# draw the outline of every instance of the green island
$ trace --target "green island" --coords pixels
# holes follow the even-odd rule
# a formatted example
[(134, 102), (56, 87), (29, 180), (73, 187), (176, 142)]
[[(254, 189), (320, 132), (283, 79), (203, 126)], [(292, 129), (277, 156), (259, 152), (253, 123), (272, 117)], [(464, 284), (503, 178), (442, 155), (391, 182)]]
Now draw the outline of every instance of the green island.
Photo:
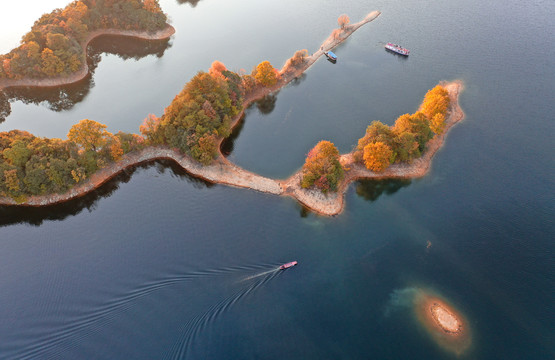
[(91, 40), (102, 35), (113, 35), (130, 36), (146, 39), (164, 39), (172, 35), (176, 30), (167, 23), (167, 17), (162, 11), (157, 0), (78, 0), (72, 2), (63, 9), (57, 9), (37, 20), (30, 31), (22, 37), (21, 45), (6, 54), (0, 55), (0, 89), (21, 86), (54, 86), (76, 82), (87, 75), (86, 49)]
[(70, 129), (67, 140), (42, 138), (19, 130), (0, 133), (0, 205), (43, 206), (71, 200), (94, 190), (126, 168), (158, 159), (172, 159), (191, 174), (211, 182), (246, 188), (278, 195), (292, 196), (312, 210), (323, 215), (334, 215), (342, 212), (344, 194), (350, 182), (364, 178), (407, 178), (423, 176), (429, 168), (433, 156), (442, 144), (448, 129), (463, 118), (464, 114), (458, 105), (458, 96), (462, 88), (462, 82), (442, 83), (428, 92), (419, 110), (412, 115), (406, 114), (398, 118), (393, 128), (378, 122), (372, 122), (352, 153), (341, 155), (330, 141), (322, 141), (311, 150), (302, 169), (286, 180), (274, 180), (247, 171), (228, 161), (222, 154), (220, 148), (223, 140), (228, 137), (252, 103), (280, 89), (305, 71), (326, 52), (336, 47), (360, 27), (378, 17), (381, 13), (375, 10), (359, 22), (351, 24), (346, 14), (338, 18), (339, 26), (310, 57), (307, 50), (297, 51), (279, 71), (266, 61), (261, 62), (250, 74), (238, 74), (229, 70), (219, 61), (214, 62), (208, 72), (199, 71), (175, 98), (160, 117), (149, 115), (139, 129), (142, 135), (122, 133), (112, 134), (106, 131), (106, 126), (85, 118)]

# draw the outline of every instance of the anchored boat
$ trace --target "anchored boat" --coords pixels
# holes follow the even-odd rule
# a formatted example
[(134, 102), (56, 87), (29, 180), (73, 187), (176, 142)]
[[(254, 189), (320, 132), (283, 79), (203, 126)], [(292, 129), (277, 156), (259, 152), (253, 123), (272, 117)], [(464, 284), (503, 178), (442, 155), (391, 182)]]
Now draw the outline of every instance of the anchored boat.
[(333, 62), (337, 61), (337, 57), (336, 54), (335, 54), (331, 51), (326, 51), (328, 52), (324, 52), (325, 56), (331, 61)]
[(404, 56), (408, 56), (410, 52), (408, 49), (404, 48), (399, 45), (392, 43), (387, 43), (385, 46), (386, 50), (388, 50)]
[(297, 265), (298, 262), (297, 261), (294, 261), (281, 265), (279, 269), (281, 270), (285, 270), (286, 269), (294, 266)]

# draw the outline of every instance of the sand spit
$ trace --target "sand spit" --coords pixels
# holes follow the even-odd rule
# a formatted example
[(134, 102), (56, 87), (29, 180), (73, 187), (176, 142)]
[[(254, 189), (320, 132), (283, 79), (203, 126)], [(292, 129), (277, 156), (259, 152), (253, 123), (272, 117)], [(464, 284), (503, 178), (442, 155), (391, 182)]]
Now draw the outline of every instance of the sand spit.
[(415, 300), (415, 311), (418, 319), (434, 340), (439, 345), (443, 348), (457, 354), (464, 352), (471, 344), (471, 335), (467, 320), (463, 316), (462, 314), (444, 300), (437, 296), (421, 291), (417, 296)]
[[(77, 82), (83, 79), (89, 74), (89, 69), (86, 60), (80, 69), (71, 75), (49, 78), (36, 78), (14, 79), (0, 79), (0, 90), (11, 87), (49, 87), (65, 85)], [(168, 38), (175, 33), (175, 28), (168, 24), (164, 29), (151, 33), (144, 31), (123, 30), (115, 29), (102, 29), (91, 32), (86, 39), (82, 46), (86, 58), (87, 55), (87, 48), (90, 42), (95, 38), (100, 36), (109, 35), (132, 37), (147, 40), (162, 40)]]

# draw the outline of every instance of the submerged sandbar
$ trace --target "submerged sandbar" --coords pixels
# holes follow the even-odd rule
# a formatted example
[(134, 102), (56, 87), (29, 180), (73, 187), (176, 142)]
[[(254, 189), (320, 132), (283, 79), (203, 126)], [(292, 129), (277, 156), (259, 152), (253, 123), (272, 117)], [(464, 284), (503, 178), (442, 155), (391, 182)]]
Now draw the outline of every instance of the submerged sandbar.
[(468, 322), (463, 315), (445, 300), (434, 294), (420, 290), (414, 301), (414, 310), (420, 323), (439, 346), (449, 351), (459, 354), (467, 350), (471, 343), (471, 336)]

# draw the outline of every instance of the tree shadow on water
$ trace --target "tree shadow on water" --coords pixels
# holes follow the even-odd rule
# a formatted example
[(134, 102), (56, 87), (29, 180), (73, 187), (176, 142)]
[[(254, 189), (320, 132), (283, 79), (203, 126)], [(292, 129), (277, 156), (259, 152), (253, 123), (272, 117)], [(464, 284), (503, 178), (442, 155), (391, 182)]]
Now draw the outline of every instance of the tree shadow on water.
[(410, 185), (413, 180), (407, 179), (389, 179), (385, 180), (358, 180), (356, 187), (356, 191), (357, 195), (369, 201), (376, 201), (382, 194), (391, 195), (395, 193), (401, 189)]
[(77, 82), (65, 85), (49, 87), (11, 87), (0, 92), (0, 124), (11, 114), (10, 102), (20, 101), (26, 104), (44, 104), (51, 110), (57, 112), (70, 110), (78, 103), (84, 100), (94, 85), (93, 75), (101, 60), (103, 53), (113, 54), (124, 60), (134, 59), (138, 60), (151, 55), (161, 58), (167, 49), (171, 47), (170, 39), (158, 40), (146, 40), (129, 37), (110, 35), (104, 35), (92, 40), (87, 49), (87, 64), (89, 68), (89, 72), (85, 78)]
[(197, 6), (197, 4), (202, 0), (177, 0), (177, 3), (181, 5), (186, 3), (193, 7), (193, 8)]
[(274, 93), (265, 96), (261, 99), (254, 102), (257, 108), (261, 114), (266, 115), (270, 114), (275, 108), (277, 100), (277, 97), (278, 93)]
[(16, 224), (27, 224), (37, 226), (48, 220), (56, 220), (61, 221), (68, 217), (77, 215), (86, 209), (90, 212), (96, 209), (99, 200), (110, 197), (115, 191), (119, 189), (120, 184), (129, 182), (136, 171), (154, 167), (159, 174), (165, 174), (168, 170), (172, 176), (186, 181), (196, 188), (208, 188), (214, 186), (213, 184), (192, 176), (172, 160), (155, 160), (134, 166), (124, 170), (97, 189), (78, 198), (62, 203), (39, 207), (23, 206), (0, 206), (0, 227)]
[(223, 140), (220, 149), (222, 153), (225, 157), (229, 156), (233, 151), (234, 147), (234, 143), (235, 141), (239, 136), (245, 124), (245, 120), (246, 114), (243, 114), (243, 115), (236, 125), (233, 129), (233, 130), (229, 137)]

